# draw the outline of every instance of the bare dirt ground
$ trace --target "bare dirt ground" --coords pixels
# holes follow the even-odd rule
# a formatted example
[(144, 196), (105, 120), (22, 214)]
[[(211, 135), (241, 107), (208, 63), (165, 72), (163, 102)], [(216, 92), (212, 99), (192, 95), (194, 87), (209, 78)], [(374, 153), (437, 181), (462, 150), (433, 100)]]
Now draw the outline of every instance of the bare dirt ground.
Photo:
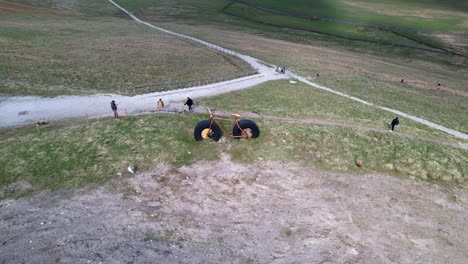
[(66, 190), (46, 192), (28, 198), (0, 201), (0, 263), (464, 263), (468, 260), (467, 205), (467, 191), (460, 189), (450, 189), (432, 184), (378, 174), (347, 174), (327, 172), (301, 164), (259, 161), (249, 165), (233, 163), (228, 156), (222, 156), (220, 161), (200, 162), (177, 169), (163, 164), (151, 171), (138, 173), (134, 176), (125, 175), (96, 189)]

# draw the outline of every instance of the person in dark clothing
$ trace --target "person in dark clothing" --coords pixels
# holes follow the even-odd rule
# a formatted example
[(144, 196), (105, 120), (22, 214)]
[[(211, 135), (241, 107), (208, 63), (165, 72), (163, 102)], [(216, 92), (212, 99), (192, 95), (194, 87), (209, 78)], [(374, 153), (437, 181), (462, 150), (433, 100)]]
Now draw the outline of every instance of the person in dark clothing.
[(113, 99), (111, 102), (111, 109), (113, 110), (114, 114), (114, 118), (116, 119), (120, 118), (119, 117), (117, 110), (117, 105)]
[(396, 118), (392, 120), (391, 125), (391, 131), (394, 131), (394, 127), (397, 125), (399, 125), (399, 121), (397, 116)]
[(193, 100), (189, 97), (187, 97), (187, 100), (185, 104), (183, 105), (187, 105), (189, 110), (189, 112), (193, 112), (193, 107), (192, 109), (193, 104)]

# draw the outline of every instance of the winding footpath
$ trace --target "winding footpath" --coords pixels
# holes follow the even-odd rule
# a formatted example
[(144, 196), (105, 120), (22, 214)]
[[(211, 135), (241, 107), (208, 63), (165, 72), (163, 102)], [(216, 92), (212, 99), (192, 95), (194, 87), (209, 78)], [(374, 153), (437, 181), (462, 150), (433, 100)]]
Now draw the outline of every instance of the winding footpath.
[(286, 75), (275, 72), (275, 67), (264, 66), (268, 64), (250, 56), (244, 55), (198, 39), (161, 28), (140, 20), (132, 14), (111, 0), (109, 2), (125, 13), (136, 22), (143, 25), (168, 34), (195, 42), (213, 49), (239, 58), (251, 65), (251, 67), (257, 70), (258, 74), (241, 78), (208, 85), (161, 92), (150, 93), (131, 97), (112, 94), (107, 94), (91, 96), (64, 96), (49, 98), (27, 96), (13, 97), (0, 97), (0, 127), (12, 127), (30, 124), (40, 121), (54, 121), (69, 118), (81, 118), (87, 115), (91, 118), (106, 115), (111, 115), (110, 106), (110, 101), (115, 100), (119, 105), (119, 112), (126, 111), (131, 114), (149, 111), (155, 109), (157, 99), (162, 98), (166, 102), (184, 101), (188, 96), (193, 98), (214, 96), (230, 92), (249, 88), (268, 81), (290, 78), (294, 78), (313, 87), (330, 92), (343, 97), (393, 113), (445, 132), (461, 139), (468, 140), (468, 135), (460, 132), (434, 123), (418, 117), (407, 114), (397, 110), (377, 105), (309, 81), (305, 78), (290, 72)]

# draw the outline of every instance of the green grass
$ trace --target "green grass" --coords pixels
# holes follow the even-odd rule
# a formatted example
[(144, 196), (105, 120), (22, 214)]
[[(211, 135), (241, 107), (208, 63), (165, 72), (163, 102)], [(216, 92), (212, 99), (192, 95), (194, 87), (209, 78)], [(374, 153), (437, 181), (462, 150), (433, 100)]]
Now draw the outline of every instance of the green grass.
[[(145, 0), (134, 1), (120, 0), (117, 2), (127, 8), (138, 16), (149, 21), (196, 25), (204, 26), (208, 25), (265, 35), (279, 39), (287, 39), (297, 42), (316, 43), (320, 41), (355, 52), (370, 53), (385, 57), (398, 56), (402, 58), (410, 58), (428, 60), (435, 60), (441, 63), (453, 64), (453, 60), (447, 55), (390, 46), (374, 45), (353, 41), (340, 39), (329, 36), (294, 30), (286, 30), (264, 25), (228, 15), (220, 12), (221, 8), (230, 1), (192, 0), (160, 0), (156, 2)], [(407, 4), (397, 1), (386, 1), (384, 5), (379, 1), (349, 1), (345, 2), (340, 0), (322, 1), (306, 1), (302, 0), (286, 1), (280, 1), (250, 0), (249, 2), (284, 12), (297, 13), (314, 16), (328, 17), (338, 19), (377, 24), (385, 24), (403, 27), (413, 27), (417, 29), (459, 33), (467, 30), (466, 25), (467, 16), (464, 12), (466, 4), (460, 4), (452, 5), (448, 0), (449, 4), (439, 3), (430, 0)], [(320, 22), (268, 14), (239, 4), (233, 4), (227, 10), (233, 13), (273, 23), (325, 31), (344, 35), (352, 37), (406, 44), (423, 47), (419, 44), (384, 31), (341, 24), (324, 22)], [(453, 46), (455, 42), (448, 43), (441, 39), (437, 39), (433, 36), (423, 36), (412, 34), (428, 42), (435, 43), (444, 47)], [(458, 47), (463, 51), (463, 46), (468, 45), (468, 41), (465, 36), (461, 42), (457, 41), (455, 45), (462, 45)]]
[(325, 85), (346, 93), (371, 102), (407, 113), (459, 131), (464, 133), (468, 133), (468, 125), (467, 121), (468, 111), (468, 107), (466, 101), (466, 97), (438, 91), (436, 83), (430, 84), (433, 87), (423, 88), (416, 87), (409, 84), (401, 84), (397, 82), (385, 81), (379, 80), (367, 75), (362, 74), (360, 75), (339, 75), (340, 83), (333, 79), (325, 79), (320, 81)]
[[(277, 81), (263, 84), (250, 89), (211, 98), (207, 98), (199, 101), (202, 104), (212, 108), (229, 110), (234, 112), (241, 111), (253, 112), (265, 115), (300, 118), (303, 119), (317, 119), (342, 122), (353, 124), (360, 126), (382, 129), (388, 129), (387, 124), (395, 117), (394, 114), (341, 97), (325, 91), (320, 90), (299, 82), (293, 85), (288, 81)], [(405, 118), (400, 117), (401, 124), (397, 129), (398, 132), (426, 137), (432, 137), (446, 140), (457, 141), (462, 140), (455, 138), (444, 132), (439, 131)]]
[[(301, 161), (306, 164), (319, 166), (329, 170), (353, 172), (381, 172), (403, 176), (411, 176), (422, 179), (464, 182), (468, 174), (468, 156), (466, 150), (456, 149), (422, 141), (404, 138), (389, 134), (383, 134), (375, 132), (360, 132), (345, 128), (336, 128), (298, 124), (282, 123), (267, 121), (259, 122), (263, 135), (260, 139), (253, 142), (243, 141), (233, 146), (231, 152), (235, 160), (248, 163), (253, 159), (258, 157), (268, 160)], [(358, 168), (355, 163), (356, 159), (361, 159), (364, 167)]]
[[(321, 76), (318, 80), (312, 79), (320, 84), (376, 104), (400, 110), (406, 113), (420, 117), (444, 126), (466, 133), (468, 132), (468, 106), (466, 102), (467, 90), (468, 85), (465, 77), (468, 73), (465, 67), (457, 67), (421, 60), (394, 58), (382, 58), (378, 56), (367, 56), (360, 53), (350, 53), (332, 48), (324, 48), (322, 44), (313, 46), (298, 44), (291, 44), (285, 41), (279, 42), (270, 42), (270, 39), (242, 34), (233, 34), (232, 37), (220, 36), (222, 33), (215, 30), (197, 32), (192, 28), (188, 28), (200, 35), (205, 35), (209, 40), (229, 48), (239, 49), (239, 51), (277, 65), (284, 65), (289, 69), (302, 76), (315, 76), (316, 72), (321, 71)], [(404, 84), (399, 83), (401, 79), (405, 79)], [(438, 83), (442, 83), (439, 88)]]
[[(66, 11), (92, 17), (103, 16), (118, 15), (120, 12), (117, 11), (114, 6), (110, 5), (108, 1), (84, 0), (8, 0), (8, 2), (16, 3), (28, 6), (41, 8), (46, 9), (52, 9), (52, 11), (56, 11), (61, 12)], [(36, 9), (35, 11), (32, 13), (36, 13)]]
[[(376, 28), (358, 26), (346, 24), (326, 22), (327, 21), (313, 21), (309, 19), (291, 17), (268, 13), (254, 8), (239, 4), (233, 4), (227, 11), (230, 13), (240, 15), (248, 19), (253, 19), (265, 23), (285, 27), (290, 27), (302, 30), (309, 30), (323, 32), (327, 34), (334, 34), (348, 38), (361, 39), (367, 41), (383, 43), (390, 43), (396, 45), (405, 45), (420, 48), (430, 48), (412, 40), (407, 39), (387, 31), (380, 30)], [(433, 43), (437, 41), (426, 36), (425, 38), (426, 42)], [(420, 39), (416, 34), (412, 34), (415, 38)], [(443, 47), (443, 43), (437, 43), (439, 46)]]
[[(42, 128), (39, 134), (35, 128), (5, 129), (0, 131), (0, 152), (9, 154), (0, 156), (0, 162), (5, 165), (0, 168), (0, 187), (19, 181), (26, 181), (33, 186), (29, 193), (33, 193), (44, 189), (70, 188), (95, 183), (100, 183), (116, 177), (118, 172), (129, 175), (126, 169), (128, 165), (136, 165), (139, 171), (147, 170), (161, 163), (167, 163), (176, 166), (186, 165), (198, 160), (216, 160), (221, 153), (229, 153), (235, 161), (250, 163), (255, 160), (292, 161), (336, 171), (353, 172), (381, 172), (451, 183), (464, 183), (468, 174), (468, 156), (466, 151), (414, 139), (409, 139), (386, 133), (366, 132), (351, 129), (300, 124), (283, 123), (265, 120), (256, 120), (261, 130), (261, 136), (254, 140), (232, 140), (216, 143), (210, 140), (201, 142), (194, 142), (192, 131), (196, 123), (206, 117), (199, 115), (182, 115), (138, 116), (120, 120), (102, 119), (92, 121), (89, 127), (83, 127), (84, 123), (58, 125)], [(19, 196), (21, 193), (4, 192), (0, 194), (2, 198)], [(363, 167), (359, 168), (354, 164), (356, 159), (363, 160)]]
[[(34, 13), (35, 9), (22, 5), (22, 14), (7, 14), (0, 19), (0, 55), (2, 62), (0, 66), (0, 95), (37, 95), (50, 96), (72, 94), (122, 93), (122, 88), (151, 84), (161, 82), (176, 82), (196, 80), (204, 80), (232, 76), (236, 73), (251, 69), (249, 65), (236, 58), (215, 52), (209, 49), (190, 42), (159, 33), (134, 23), (126, 18), (104, 17), (86, 17), (78, 13), (67, 14), (69, 11), (41, 9), (42, 13), (31, 16), (30, 12)], [(168, 87), (159, 87), (156, 91), (164, 90)]]
[[(468, 12), (468, 4), (454, 1), (444, 1), (445, 3), (434, 1), (396, 1), (392, 0), (388, 1), (360, 1), (322, 0), (314, 1), (300, 0), (288, 1), (288, 2), (277, 0), (270, 1), (260, 0), (247, 0), (245, 1), (260, 6), (282, 12), (315, 16), (360, 22), (398, 26), (405, 27), (410, 27), (423, 30), (444, 31), (452, 31), (462, 22), (460, 17), (447, 15), (430, 18), (417, 17), (417, 12), (422, 10), (437, 11), (461, 11), (457, 8), (460, 7), (466, 12)], [(384, 10), (376, 10), (379, 4), (385, 4), (384, 8), (391, 9), (395, 15), (385, 14)], [(413, 11), (413, 16), (404, 16), (398, 15), (398, 10)], [(356, 3), (362, 3), (357, 6)], [(458, 7), (454, 7), (456, 3)]]
[[(425, 35), (414, 33), (410, 31), (397, 30), (406, 35), (410, 36), (417, 41), (400, 36), (389, 31), (381, 30), (376, 28), (324, 21), (317, 21), (305, 18), (299, 18), (272, 13), (258, 9), (239, 3), (235, 3), (226, 8), (227, 13), (239, 16), (258, 26), (268, 27), (265, 25), (270, 25), (278, 31), (282, 31), (303, 32), (325, 41), (329, 41), (339, 43), (357, 49), (362, 49), (364, 45), (373, 49), (378, 46), (381, 52), (399, 53), (400, 56), (407, 56), (412, 53), (421, 54), (429, 54), (430, 52), (419, 50), (417, 49), (435, 49), (419, 42), (427, 43), (440, 48), (453, 49), (454, 43), (444, 43), (446, 40), (430, 35)], [(354, 19), (353, 21), (375, 24), (383, 24), (401, 27), (408, 27), (423, 30), (429, 30), (441, 32), (447, 32), (454, 31), (458, 25), (463, 25), (467, 17), (445, 18), (421, 18), (415, 19), (407, 17), (395, 16), (395, 19), (390, 21), (380, 14), (374, 14), (373, 18), (365, 19), (366, 12), (359, 10), (355, 12), (351, 12), (358, 20)], [(307, 2), (300, 13), (311, 17), (312, 15), (322, 16), (320, 9), (313, 9), (312, 14), (306, 12), (315, 6), (311, 3)], [(272, 7), (274, 10), (283, 11), (293, 6), (284, 2), (270, 2), (263, 3), (266, 5), (276, 3), (279, 7)], [(468, 42), (465, 36), (463, 44), (458, 43), (458, 54), (463, 45), (468, 45)], [(342, 15), (347, 12), (342, 11), (337, 19), (353, 19)], [(380, 44), (369, 44), (364, 42), (351, 40), (352, 39), (357, 39), (370, 42), (377, 42)], [(392, 45), (400, 45), (413, 47), (415, 48), (401, 47), (397, 47)], [(441, 54), (432, 54), (432, 56), (438, 57)], [(323, 32), (318, 35), (312, 32)], [(291, 28), (277, 30), (282, 27)], [(327, 34), (332, 34), (336, 36), (327, 36)], [(257, 1), (261, 4), (265, 1)], [(248, 20), (253, 18), (253, 22)], [(414, 54), (409, 57), (415, 57)]]
[(192, 138), (192, 127), (198, 121), (191, 117), (177, 116), (158, 116), (132, 117), (118, 121), (108, 119), (92, 121), (89, 127), (84, 127), (84, 122), (73, 126), (67, 125), (62, 125), (40, 128), (40, 135), (34, 127), (26, 128), (0, 130), (1, 152), (9, 154), (0, 156), (0, 163), (10, 165), (0, 167), (0, 186), (4, 186), (19, 180), (25, 180), (32, 184), (35, 189), (56, 189), (62, 187), (71, 187), (80, 186), (85, 183), (100, 183), (108, 179), (115, 177), (118, 172), (128, 174), (126, 169), (129, 164), (136, 165), (140, 171), (148, 169), (153, 165), (161, 163), (167, 163), (177, 166), (184, 165), (199, 159), (213, 159), (218, 156), (209, 150), (214, 144), (197, 145)]

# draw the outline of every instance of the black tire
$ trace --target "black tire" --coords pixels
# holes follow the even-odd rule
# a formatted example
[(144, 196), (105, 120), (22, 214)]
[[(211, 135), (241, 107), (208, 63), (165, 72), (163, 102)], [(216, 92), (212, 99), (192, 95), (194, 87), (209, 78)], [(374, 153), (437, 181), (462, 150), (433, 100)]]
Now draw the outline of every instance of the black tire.
[[(199, 122), (196, 126), (194, 130), (194, 136), (196, 141), (201, 141), (207, 138), (210, 138), (215, 141), (219, 141), (219, 140), (222, 136), (222, 132), (218, 125), (217, 124), (213, 122), (213, 123), (209, 120), (204, 120)], [(210, 128), (211, 125), (211, 130)]]
[[(239, 139), (240, 136), (250, 137), (251, 138), (255, 138), (259, 137), (260, 133), (260, 131), (258, 127), (255, 122), (247, 119), (243, 119), (238, 122), (238, 124), (234, 125), (233, 130), (233, 136)], [(244, 136), (242, 132), (242, 131), (244, 131)]]

